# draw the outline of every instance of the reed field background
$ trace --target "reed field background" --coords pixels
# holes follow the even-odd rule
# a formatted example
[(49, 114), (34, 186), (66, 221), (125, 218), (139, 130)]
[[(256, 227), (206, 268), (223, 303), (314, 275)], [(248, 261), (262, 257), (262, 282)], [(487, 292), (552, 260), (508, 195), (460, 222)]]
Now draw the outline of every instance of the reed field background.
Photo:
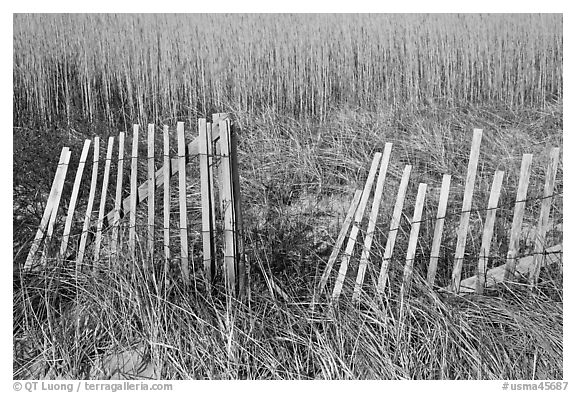
[[(473, 209), (485, 209), (494, 170), (506, 170), (501, 205), (514, 203), (522, 153), (534, 153), (525, 223), (533, 226), (537, 222), (549, 148), (563, 146), (563, 16), (558, 14), (432, 14), (321, 14), (317, 15), (223, 14), (14, 14), (13, 48), (13, 136), (14, 378), (103, 378), (96, 365), (104, 354), (139, 346), (161, 378), (288, 379), (563, 379), (563, 277), (561, 264), (544, 270), (538, 291), (529, 291), (523, 283), (502, 285), (484, 296), (454, 296), (431, 290), (421, 279), (426, 272), (433, 222), (422, 226), (415, 267), (416, 282), (408, 300), (406, 326), (398, 327), (397, 292), (406, 250), (408, 222), (399, 235), (391, 268), (391, 292), (380, 303), (366, 295), (364, 307), (356, 307), (345, 295), (337, 311), (320, 308), (313, 314), (307, 305), (333, 245), (355, 188), (362, 187), (374, 152), (382, 150), (386, 142), (394, 142), (372, 257), (376, 262), (382, 255), (398, 183), (405, 163), (414, 167), (404, 210), (410, 217), (418, 181), (429, 185), (424, 218), (434, 217), (443, 173), (453, 175), (445, 237), (438, 274), (438, 286), (448, 285), (452, 265), (458, 220), (473, 127), (484, 130)], [(84, 138), (131, 133), (132, 123), (168, 125), (173, 129), (177, 121), (185, 121), (188, 141), (197, 135), (196, 120), (215, 112), (231, 112), (239, 138), (240, 177), (244, 209), (246, 254), (251, 265), (252, 301), (231, 307), (229, 300), (176, 286), (162, 291), (113, 267), (96, 278), (89, 274), (76, 279), (66, 266), (25, 283), (19, 272), (39, 222), (62, 145), (79, 154)], [(506, 257), (512, 209), (499, 211), (490, 266), (500, 265)], [(474, 275), (485, 211), (472, 215), (463, 276)], [(551, 216), (555, 223), (563, 223), (563, 166), (561, 157)], [(267, 282), (272, 277), (288, 295), (288, 302), (270, 294)], [(563, 241), (561, 229), (550, 232), (549, 245)], [(521, 251), (529, 256), (532, 247), (525, 243)], [(192, 163), (189, 177), (197, 176)]]

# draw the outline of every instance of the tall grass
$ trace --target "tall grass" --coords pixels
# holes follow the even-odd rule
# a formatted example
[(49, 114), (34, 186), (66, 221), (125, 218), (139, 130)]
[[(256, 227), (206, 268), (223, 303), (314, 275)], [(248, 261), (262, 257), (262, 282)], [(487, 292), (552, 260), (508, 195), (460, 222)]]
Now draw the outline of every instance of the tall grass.
[(326, 117), (331, 108), (343, 106), (374, 109), (383, 104), (398, 106), (420, 106), (431, 102), (454, 103), (492, 103), (510, 107), (537, 106), (562, 99), (562, 15), (548, 14), (496, 15), (401, 14), (321, 15), (224, 15), (204, 14), (182, 15), (71, 15), (15, 14), (14, 19), (14, 124), (21, 125), (33, 119), (45, 122), (106, 120), (110, 125), (155, 122), (187, 115), (205, 114), (213, 109), (256, 111), (267, 108), (296, 115)]

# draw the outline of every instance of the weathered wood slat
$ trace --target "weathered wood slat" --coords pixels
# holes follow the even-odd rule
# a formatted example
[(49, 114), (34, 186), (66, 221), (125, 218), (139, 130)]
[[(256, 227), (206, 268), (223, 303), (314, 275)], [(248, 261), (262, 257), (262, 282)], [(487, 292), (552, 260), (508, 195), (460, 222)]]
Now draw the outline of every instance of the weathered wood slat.
[(518, 186), (513, 217), (507, 256), (505, 279), (513, 277), (516, 266), (516, 261), (518, 254), (519, 244), (525, 207), (530, 174), (530, 169), (533, 157), (532, 154), (523, 154)]
[(320, 280), (318, 287), (318, 291), (317, 296), (320, 296), (326, 285), (335, 262), (338, 256), (347, 234), (351, 223), (354, 217), (362, 195), (362, 190), (356, 190), (341, 229), (336, 241), (332, 249), (332, 251)]
[(404, 202), (411, 172), (412, 166), (407, 164), (404, 169), (400, 183), (391, 221), (389, 232), (378, 280), (377, 289), (380, 294), (383, 294), (388, 280), (388, 274), (389, 264), (391, 260), (396, 239), (400, 224)]
[(129, 251), (132, 258), (136, 258), (136, 249), (135, 245), (136, 237), (136, 217), (137, 195), (137, 186), (138, 154), (139, 125), (133, 125), (133, 137), (132, 144), (131, 165), (130, 186), (129, 209)]
[(164, 256), (165, 260), (164, 269), (164, 273), (167, 280), (168, 275), (170, 255), (170, 180), (169, 182), (171, 163), (169, 145), (170, 147), (169, 134), (169, 127), (164, 124), (163, 131), (163, 167), (162, 169), (164, 178), (168, 180), (163, 182), (163, 228), (164, 250)]
[(98, 170), (100, 141), (99, 137), (94, 137), (94, 145), (92, 174), (89, 195), (80, 241), (79, 249), (76, 262), (76, 271), (79, 272), (82, 267), (90, 224), (92, 211), (97, 185), (97, 180)]
[(238, 165), (238, 159), (237, 134), (230, 128), (230, 160), (232, 176), (232, 186), (234, 205), (234, 220), (236, 232), (235, 233), (237, 270), (238, 272), (238, 289), (240, 297), (245, 297), (247, 289), (247, 269), (246, 262), (244, 258), (243, 228), (242, 201), (241, 194), (240, 177)]
[(208, 151), (207, 128), (206, 119), (198, 119), (199, 145), (199, 160), (200, 174), (202, 227), (203, 261), (204, 273), (208, 283), (212, 282), (213, 270), (213, 241), (210, 200), (211, 202), (209, 169), (208, 156)]
[(68, 211), (65, 223), (60, 251), (60, 256), (65, 258), (68, 245), (74, 213), (76, 205), (81, 182), (86, 161), (91, 143), (90, 139), (85, 140), (75, 178), (72, 191), (71, 197), (69, 202)]
[(410, 287), (413, 273), (413, 268), (420, 226), (421, 226), (422, 214), (427, 187), (425, 183), (420, 183), (418, 189), (410, 233), (408, 242), (405, 265), (404, 267), (403, 282), (401, 288), (401, 298), (403, 299)]
[(364, 244), (357, 274), (356, 281), (353, 293), (353, 300), (357, 301), (359, 298), (370, 254), (371, 247), (373, 240), (375, 228), (381, 202), (382, 195), (388, 166), (392, 148), (392, 143), (386, 143), (385, 146), (377, 180), (372, 207), (370, 212), (368, 226), (364, 240)]
[(190, 276), (188, 262), (188, 246), (187, 215), (186, 192), (186, 168), (184, 122), (177, 122), (177, 129), (178, 154), (179, 180), (179, 202), (180, 224), (181, 261), (181, 268), (184, 280), (186, 284), (190, 284)]
[(55, 189), (54, 198), (54, 204), (53, 204), (49, 222), (47, 227), (46, 242), (50, 242), (53, 232), (54, 226), (57, 216), (61, 197), (69, 163), (71, 156), (71, 152), (72, 151), (68, 150), (63, 164), (61, 168), (61, 172)]
[(345, 250), (344, 254), (341, 259), (341, 263), (340, 267), (333, 290), (332, 297), (332, 301), (337, 301), (341, 293), (347, 272), (350, 259), (353, 253), (357, 237), (364, 215), (365, 208), (372, 189), (372, 186), (383, 154), (377, 151), (374, 156), (358, 207), (356, 211), (355, 218)]
[(457, 234), (457, 240), (452, 277), (452, 290), (457, 294), (461, 280), (461, 275), (467, 236), (474, 186), (482, 136), (482, 129), (474, 129), (474, 131), (469, 160), (462, 209), (461, 218)]
[(121, 132), (119, 135), (119, 140), (117, 172), (117, 178), (114, 210), (109, 213), (113, 214), (112, 227), (113, 225), (112, 234), (112, 240), (111, 244), (112, 250), (112, 255), (118, 256), (117, 255), (119, 236), (119, 229), (121, 213), (122, 192), (123, 184), (124, 153), (125, 132)]
[(476, 292), (478, 294), (483, 294), (486, 278), (486, 274), (492, 239), (493, 235), (498, 203), (501, 188), (504, 175), (504, 171), (497, 171), (495, 174), (492, 185), (488, 204), (488, 208), (485, 221), (480, 251), (480, 255), (478, 263), (478, 276)]
[(69, 147), (63, 147), (59, 159), (56, 171), (46, 205), (37, 231), (23, 268), (24, 271), (28, 271), (32, 269), (32, 266), (35, 255), (44, 237), (45, 232), (52, 213), (56, 189), (60, 181), (62, 169), (69, 151)]
[(155, 186), (154, 182), (155, 170), (155, 140), (155, 131), (154, 124), (148, 124), (148, 130), (147, 141), (148, 145), (147, 154), (147, 173), (148, 195), (147, 201), (148, 207), (147, 244), (147, 256), (145, 266), (150, 267), (154, 257), (154, 239), (155, 217)]
[(546, 236), (549, 225), (550, 210), (552, 205), (552, 199), (554, 191), (554, 185), (559, 159), (560, 148), (553, 148), (550, 153), (545, 180), (542, 204), (538, 221), (537, 234), (534, 251), (535, 255), (533, 268), (530, 272), (529, 282), (534, 287), (538, 282), (543, 259), (546, 240)]
[(434, 233), (432, 243), (430, 259), (427, 275), (427, 282), (432, 288), (434, 285), (435, 279), (440, 252), (441, 242), (446, 213), (449, 194), (451, 178), (451, 175), (444, 174), (443, 177), (440, 193)]
[(106, 156), (105, 167), (101, 195), (96, 234), (94, 249), (94, 259), (95, 263), (93, 267), (96, 268), (96, 263), (100, 257), (100, 251), (102, 236), (102, 232), (107, 194), (109, 180), (110, 168), (113, 150), (114, 137), (109, 137)]

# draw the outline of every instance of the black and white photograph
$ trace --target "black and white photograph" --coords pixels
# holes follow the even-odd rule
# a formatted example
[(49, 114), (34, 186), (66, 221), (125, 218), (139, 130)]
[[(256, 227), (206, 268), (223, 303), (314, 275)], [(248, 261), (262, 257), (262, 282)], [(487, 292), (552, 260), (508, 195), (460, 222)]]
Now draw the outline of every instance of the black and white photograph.
[(12, 14), (12, 153), (12, 244), (12, 379), (5, 391), (194, 391), (175, 381), (210, 380), (289, 380), (492, 381), (491, 390), (570, 390), (565, 362), (563, 266), (563, 111), (564, 13), (380, 13), (144, 13), (135, 6), (133, 13), (71, 13), (21, 12)]

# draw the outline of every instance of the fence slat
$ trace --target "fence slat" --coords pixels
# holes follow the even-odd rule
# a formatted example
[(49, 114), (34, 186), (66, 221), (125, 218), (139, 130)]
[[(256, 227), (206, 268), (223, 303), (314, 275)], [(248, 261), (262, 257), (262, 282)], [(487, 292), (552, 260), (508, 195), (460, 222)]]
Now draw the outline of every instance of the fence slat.
[(149, 124), (148, 127), (147, 144), (148, 142), (147, 159), (148, 175), (147, 179), (148, 189), (148, 197), (147, 201), (148, 205), (148, 217), (147, 250), (147, 258), (144, 265), (150, 268), (154, 255), (154, 238), (155, 216), (155, 186), (154, 182), (155, 168), (155, 140), (154, 142), (155, 132), (154, 124)]
[(67, 250), (73, 217), (83, 173), (91, 142), (88, 138), (84, 143), (84, 144), (76, 174), (71, 196), (69, 203), (67, 216), (63, 233), (60, 251), (60, 255), (63, 259)]
[(376, 226), (377, 217), (379, 212), (384, 184), (392, 148), (392, 143), (386, 143), (378, 175), (374, 197), (365, 238), (364, 239), (364, 244), (357, 274), (353, 295), (353, 300), (355, 301), (359, 299), (360, 294), (370, 254), (371, 247)]
[(71, 155), (71, 151), (69, 149), (68, 151), (61, 169), (60, 177), (55, 189), (54, 202), (51, 213), (50, 218), (47, 229), (47, 233), (46, 242), (50, 242), (53, 232), (55, 221), (57, 217), (59, 206), (60, 200), (62, 195), (63, 189), (64, 184)]
[(483, 294), (486, 280), (486, 275), (491, 243), (493, 235), (498, 203), (501, 188), (504, 175), (504, 171), (496, 171), (491, 188), (491, 191), (488, 204), (488, 208), (485, 221), (480, 251), (480, 255), (478, 263), (478, 277), (476, 291), (477, 294)]
[(167, 280), (169, 270), (170, 250), (170, 180), (169, 182), (170, 174), (170, 168), (171, 164), (169, 146), (170, 146), (169, 137), (169, 127), (164, 124), (163, 131), (163, 149), (164, 153), (163, 158), (163, 172), (165, 180), (163, 186), (163, 218), (164, 252), (165, 263), (164, 266), (164, 275)]
[(427, 187), (425, 183), (420, 183), (418, 189), (415, 205), (411, 228), (408, 244), (405, 264), (404, 269), (403, 281), (401, 289), (401, 298), (403, 299), (406, 292), (410, 288), (413, 271), (413, 267), (419, 232), (421, 224), (422, 214)]
[(201, 195), (202, 221), (203, 264), (205, 276), (209, 284), (212, 280), (212, 264), (213, 253), (212, 232), (211, 209), (210, 202), (212, 197), (210, 193), (210, 189), (209, 185), (210, 181), (209, 172), (207, 130), (206, 119), (198, 119), (199, 143), (199, 156)]
[(384, 255), (378, 280), (377, 289), (380, 294), (383, 294), (387, 283), (389, 264), (392, 257), (395, 242), (399, 228), (406, 193), (412, 167), (411, 165), (406, 165), (400, 183), (391, 221), (390, 226), (389, 233), (385, 249)]
[(525, 207), (530, 174), (530, 170), (533, 156), (532, 154), (524, 154), (522, 160), (517, 193), (511, 230), (508, 250), (507, 254), (504, 280), (508, 280), (514, 276), (518, 254), (519, 242), (522, 229), (522, 225)]
[[(214, 155), (213, 140), (213, 127), (212, 123), (207, 123), (207, 143), (208, 165), (209, 192), (210, 198), (210, 219), (212, 231), (215, 231), (216, 214), (215, 211), (216, 207), (215, 203), (214, 174), (214, 160), (213, 153)], [(215, 232), (211, 233), (212, 240), (214, 238)], [(215, 245), (214, 248), (215, 251)]]
[(462, 208), (460, 224), (457, 233), (457, 240), (452, 277), (452, 283), (451, 288), (453, 292), (458, 293), (461, 279), (461, 273), (463, 262), (467, 236), (474, 186), (482, 136), (482, 129), (474, 129), (474, 131), (470, 154)]
[(362, 190), (356, 190), (341, 229), (328, 260), (327, 264), (322, 275), (319, 283), (317, 296), (321, 295), (327, 283), (331, 271), (348, 232), (349, 227), (352, 222), (362, 195)]
[(139, 125), (134, 125), (133, 128), (132, 153), (131, 158), (130, 192), (130, 200), (129, 211), (130, 215), (129, 222), (129, 251), (132, 258), (136, 257), (135, 239), (136, 237), (136, 216), (137, 194), (137, 173), (138, 149), (139, 129)]
[(228, 119), (219, 121), (219, 128), (221, 137), (220, 142), (221, 155), (222, 181), (221, 180), (223, 199), (222, 197), (224, 222), (224, 262), (226, 282), (231, 294), (235, 292), (236, 275), (235, 268), (236, 245), (235, 238), (234, 205), (234, 197), (232, 191), (231, 166), (230, 163), (230, 124)]
[(427, 275), (427, 282), (432, 288), (434, 285), (435, 279), (440, 252), (441, 242), (446, 213), (451, 181), (451, 175), (444, 174), (443, 177), (440, 193), (439, 201), (434, 232), (431, 250), (430, 260)]
[(99, 154), (100, 140), (98, 136), (94, 138), (93, 164), (89, 195), (81, 236), (78, 254), (76, 262), (76, 270), (78, 273), (81, 269), (84, 257), (85, 250), (90, 223), (92, 211), (97, 185), (97, 180), (99, 160)]
[(102, 237), (102, 232), (107, 194), (107, 190), (109, 181), (110, 168), (113, 150), (114, 137), (109, 137), (106, 156), (105, 166), (101, 196), (100, 203), (95, 242), (94, 251), (94, 260), (95, 262), (93, 268), (96, 269), (96, 263), (99, 259), (100, 255), (100, 249)]
[(47, 226), (51, 216), (53, 203), (54, 203), (55, 192), (63, 166), (69, 150), (69, 147), (63, 147), (59, 159), (55, 175), (51, 187), (48, 199), (41, 220), (23, 268), (26, 271), (31, 270), (34, 257), (42, 241)]
[(125, 132), (120, 132), (119, 137), (117, 176), (115, 200), (115, 204), (114, 209), (111, 213), (113, 213), (113, 220), (111, 221), (113, 226), (112, 233), (112, 241), (111, 245), (112, 249), (112, 254), (117, 256), (119, 233), (119, 228), (121, 213), (122, 192), (123, 184), (124, 151)]
[(356, 212), (354, 221), (345, 250), (344, 254), (341, 259), (341, 263), (337, 278), (333, 289), (332, 298), (333, 301), (337, 301), (341, 293), (347, 272), (349, 262), (354, 250), (358, 233), (363, 219), (366, 205), (371, 192), (377, 170), (383, 154), (377, 151), (374, 156), (358, 207)]
[(181, 267), (184, 280), (187, 285), (190, 283), (190, 278), (188, 262), (188, 249), (187, 226), (186, 186), (186, 168), (184, 122), (177, 122), (177, 129), (178, 150), (179, 182), (179, 201), (180, 223), (181, 260)]
[(543, 197), (538, 224), (537, 235), (535, 241), (535, 246), (534, 253), (535, 253), (533, 269), (530, 270), (529, 281), (532, 287), (537, 284), (544, 257), (546, 235), (549, 225), (548, 223), (552, 204), (552, 199), (556, 174), (559, 160), (560, 148), (553, 148), (550, 153), (547, 169), (544, 188)]

